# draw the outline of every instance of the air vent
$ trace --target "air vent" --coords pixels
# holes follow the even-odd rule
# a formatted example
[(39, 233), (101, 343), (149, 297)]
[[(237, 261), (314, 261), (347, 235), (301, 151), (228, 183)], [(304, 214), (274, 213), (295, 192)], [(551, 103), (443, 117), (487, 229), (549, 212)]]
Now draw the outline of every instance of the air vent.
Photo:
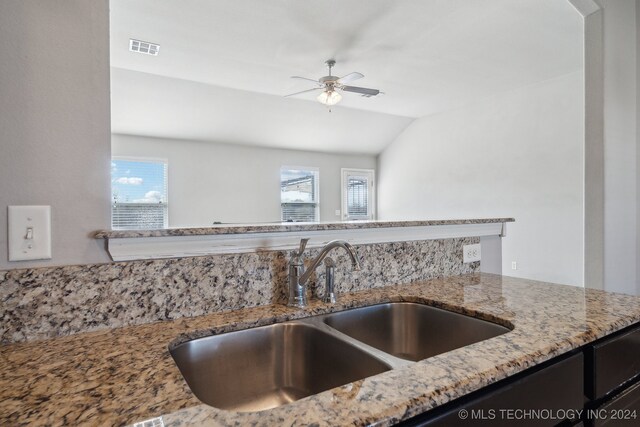
[(160, 46), (152, 43), (134, 39), (130, 39), (129, 48), (130, 51), (155, 56), (157, 56), (159, 52)]

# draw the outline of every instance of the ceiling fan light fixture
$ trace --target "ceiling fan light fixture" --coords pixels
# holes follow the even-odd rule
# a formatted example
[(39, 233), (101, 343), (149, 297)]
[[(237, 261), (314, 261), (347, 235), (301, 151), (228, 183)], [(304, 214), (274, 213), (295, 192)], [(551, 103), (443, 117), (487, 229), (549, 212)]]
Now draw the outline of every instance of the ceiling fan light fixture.
[(376, 89), (353, 86), (345, 84), (364, 77), (363, 73), (353, 72), (341, 77), (334, 76), (331, 71), (336, 61), (331, 59), (325, 62), (329, 69), (329, 75), (322, 77), (317, 80), (305, 77), (297, 76), (292, 76), (292, 78), (308, 81), (315, 83), (316, 87), (286, 95), (285, 98), (319, 90), (322, 91), (317, 98), (318, 101), (328, 107), (335, 105), (341, 101), (342, 97), (341, 92), (350, 92), (362, 95), (368, 97), (374, 97), (382, 92)]
[(333, 90), (326, 90), (328, 91), (323, 91), (317, 98), (318, 101), (328, 106), (332, 106), (338, 103), (342, 98), (342, 97), (337, 91)]

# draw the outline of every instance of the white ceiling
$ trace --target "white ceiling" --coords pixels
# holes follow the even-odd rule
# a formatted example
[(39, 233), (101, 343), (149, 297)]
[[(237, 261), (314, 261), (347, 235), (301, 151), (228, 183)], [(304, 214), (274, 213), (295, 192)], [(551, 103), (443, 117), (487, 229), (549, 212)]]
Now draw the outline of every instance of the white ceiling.
[(112, 132), (180, 139), (201, 140), (224, 143), (232, 143), (324, 152), (378, 154), (413, 120), (409, 118), (348, 108), (335, 108), (329, 114), (323, 104), (297, 99), (285, 99), (280, 96), (263, 94), (116, 68), (112, 68), (112, 81), (114, 85), (114, 94), (112, 98)]
[[(377, 153), (414, 118), (455, 108), (482, 98), (579, 70), (582, 66), (582, 18), (566, 0), (230, 0), (111, 0), (111, 62), (114, 69), (112, 78), (113, 132), (205, 140), (233, 139), (229, 142), (329, 151), (332, 145), (339, 151)], [(311, 93), (294, 98), (281, 97), (312, 86), (289, 78), (292, 74), (316, 78), (326, 74), (325, 59), (336, 58), (335, 75), (358, 71), (366, 76), (353, 85), (382, 89), (386, 95), (369, 99), (345, 92), (343, 100), (330, 115)], [(129, 37), (161, 44), (160, 55), (155, 57), (128, 52)]]

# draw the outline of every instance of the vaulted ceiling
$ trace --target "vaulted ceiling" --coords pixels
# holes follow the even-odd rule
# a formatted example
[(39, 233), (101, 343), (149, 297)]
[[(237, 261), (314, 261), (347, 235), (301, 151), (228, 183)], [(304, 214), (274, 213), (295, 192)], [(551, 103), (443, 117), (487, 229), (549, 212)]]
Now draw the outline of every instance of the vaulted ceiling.
[[(582, 69), (583, 20), (567, 0), (268, 0), (111, 0), (112, 128), (113, 132), (325, 151), (379, 153), (415, 118), (449, 110), (489, 96)], [(366, 75), (356, 85), (381, 89), (386, 94), (368, 99), (346, 92), (341, 103), (330, 112), (315, 100), (317, 92), (284, 99), (283, 95), (313, 87), (289, 77), (296, 74), (316, 79), (326, 74), (325, 60), (335, 58), (334, 74), (343, 75), (356, 70)], [(128, 52), (128, 41), (131, 37), (160, 44), (160, 54), (156, 57)]]

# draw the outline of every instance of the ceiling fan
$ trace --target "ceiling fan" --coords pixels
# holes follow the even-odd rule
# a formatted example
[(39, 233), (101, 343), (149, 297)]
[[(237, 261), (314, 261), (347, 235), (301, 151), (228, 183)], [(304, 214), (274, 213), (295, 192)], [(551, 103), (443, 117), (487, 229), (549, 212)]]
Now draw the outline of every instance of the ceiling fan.
[(337, 62), (332, 59), (326, 61), (329, 71), (329, 75), (322, 77), (317, 80), (309, 78), (297, 76), (292, 76), (292, 78), (306, 80), (315, 83), (317, 87), (284, 96), (289, 97), (313, 91), (322, 90), (322, 93), (317, 97), (318, 101), (328, 106), (336, 105), (342, 98), (340, 91), (357, 93), (365, 97), (371, 97), (382, 93), (380, 90), (346, 85), (353, 81), (364, 77), (364, 75), (358, 72), (353, 72), (342, 77), (334, 76), (330, 72)]

